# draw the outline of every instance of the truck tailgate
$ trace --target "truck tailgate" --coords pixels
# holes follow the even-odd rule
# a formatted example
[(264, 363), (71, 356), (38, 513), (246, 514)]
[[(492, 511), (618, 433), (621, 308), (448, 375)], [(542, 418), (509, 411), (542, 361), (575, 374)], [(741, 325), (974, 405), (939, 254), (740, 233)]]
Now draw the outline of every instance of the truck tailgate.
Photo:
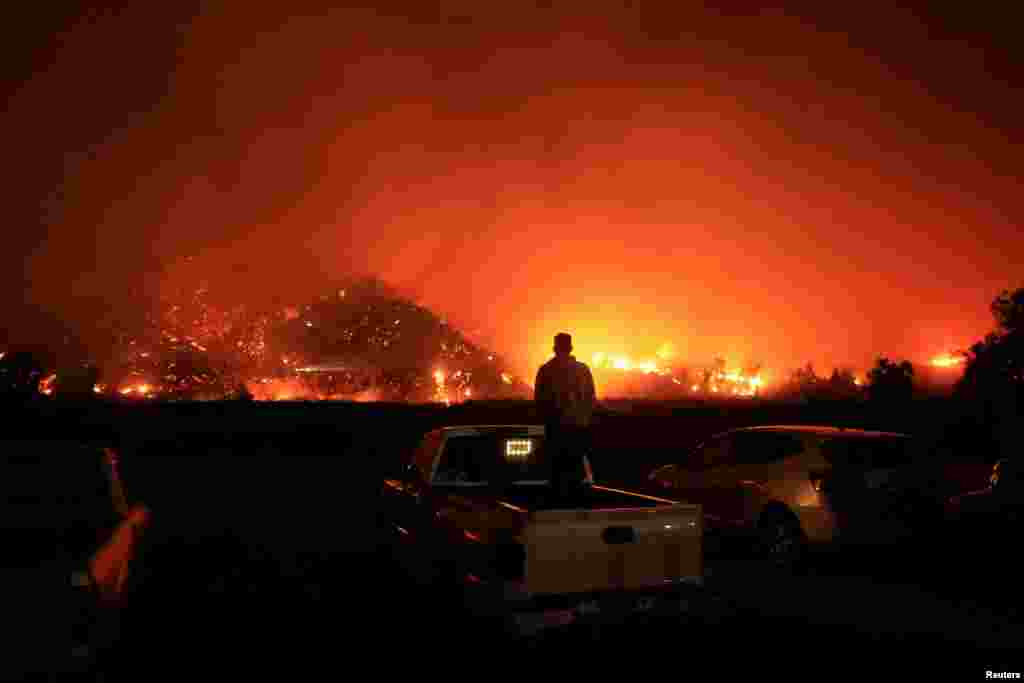
[(523, 534), (526, 557), (524, 587), (529, 594), (558, 594), (659, 587), (682, 581), (699, 581), (703, 574), (701, 506), (677, 504), (654, 507), (595, 510), (547, 510), (533, 512)]

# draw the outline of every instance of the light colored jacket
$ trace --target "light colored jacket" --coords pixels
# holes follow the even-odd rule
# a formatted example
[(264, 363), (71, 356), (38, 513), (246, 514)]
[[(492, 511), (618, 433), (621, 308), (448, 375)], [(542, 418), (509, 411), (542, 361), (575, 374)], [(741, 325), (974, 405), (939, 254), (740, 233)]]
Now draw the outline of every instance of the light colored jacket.
[(545, 424), (584, 427), (589, 426), (593, 415), (596, 398), (595, 386), (592, 374), (587, 365), (576, 360), (574, 356), (557, 356), (540, 367), (537, 374), (535, 385), (535, 403)]

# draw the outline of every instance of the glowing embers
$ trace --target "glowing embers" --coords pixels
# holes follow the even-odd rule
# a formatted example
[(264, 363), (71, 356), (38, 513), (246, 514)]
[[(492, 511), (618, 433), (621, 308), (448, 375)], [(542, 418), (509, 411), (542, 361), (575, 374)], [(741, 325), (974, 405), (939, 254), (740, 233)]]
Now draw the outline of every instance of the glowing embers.
[(509, 439), (505, 441), (504, 455), (506, 460), (513, 463), (522, 464), (527, 462), (534, 449), (533, 439)]

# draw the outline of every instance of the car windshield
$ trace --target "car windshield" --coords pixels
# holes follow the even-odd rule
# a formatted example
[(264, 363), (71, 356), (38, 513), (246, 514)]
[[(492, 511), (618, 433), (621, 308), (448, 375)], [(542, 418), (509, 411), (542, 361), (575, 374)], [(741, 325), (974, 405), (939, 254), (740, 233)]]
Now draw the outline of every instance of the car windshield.
[(509, 438), (490, 435), (452, 436), (446, 442), (433, 479), (435, 484), (445, 484), (475, 486), (483, 486), (491, 484), (546, 484), (550, 478), (550, 468), (544, 455), (543, 438), (538, 436)]

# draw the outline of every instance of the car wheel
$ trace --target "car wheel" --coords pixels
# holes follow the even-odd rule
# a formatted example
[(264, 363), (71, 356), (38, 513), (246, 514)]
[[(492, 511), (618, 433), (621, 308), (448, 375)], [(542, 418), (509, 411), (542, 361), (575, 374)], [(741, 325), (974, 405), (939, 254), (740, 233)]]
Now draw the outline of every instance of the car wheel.
[(802, 565), (806, 555), (807, 541), (799, 522), (789, 514), (774, 511), (763, 516), (758, 525), (757, 534), (757, 548), (760, 558), (776, 569), (793, 570)]

